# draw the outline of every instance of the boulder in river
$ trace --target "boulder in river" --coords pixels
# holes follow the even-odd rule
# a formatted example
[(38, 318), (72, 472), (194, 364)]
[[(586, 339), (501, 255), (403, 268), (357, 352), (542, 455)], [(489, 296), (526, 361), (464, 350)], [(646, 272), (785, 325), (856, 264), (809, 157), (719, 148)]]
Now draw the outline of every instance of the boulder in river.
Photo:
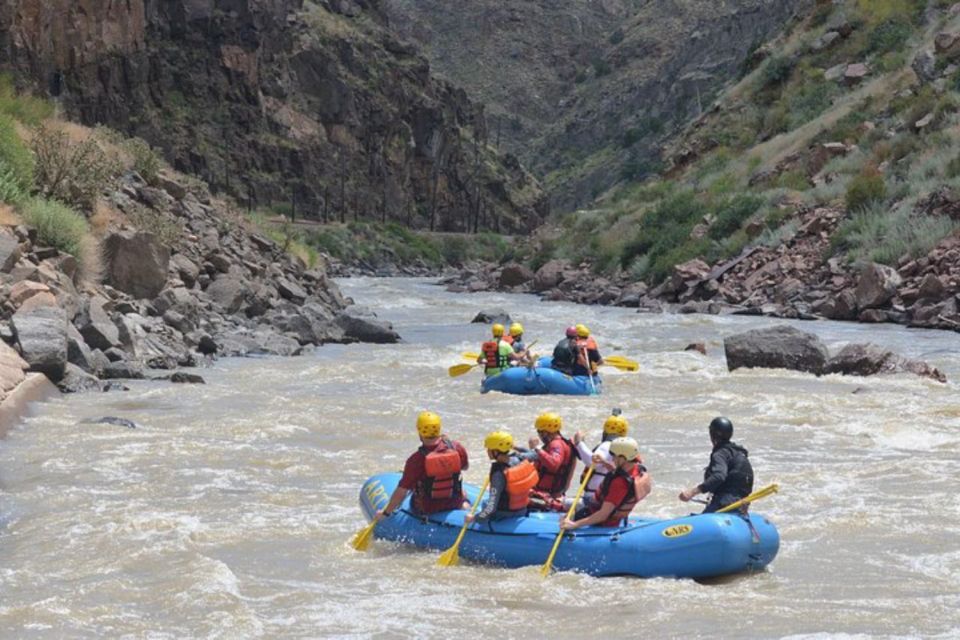
[(342, 328), (347, 338), (369, 343), (386, 344), (392, 344), (400, 341), (400, 336), (393, 328), (391, 323), (374, 318), (353, 316), (346, 312), (340, 312), (335, 319), (336, 324)]
[(724, 338), (724, 345), (727, 361), (728, 370), (732, 371), (738, 368), (777, 368), (797, 370), (821, 375), (829, 355), (826, 347), (818, 337), (786, 325), (780, 325), (768, 328), (752, 330)]
[(494, 308), (492, 309), (482, 310), (474, 317), (471, 323), (477, 323), (492, 324), (499, 323), (504, 325), (505, 327), (511, 323), (511, 317), (505, 310), (498, 308)]
[(856, 343), (847, 345), (831, 358), (825, 368), (824, 373), (837, 373), (845, 375), (865, 376), (884, 373), (892, 373), (907, 372), (926, 377), (942, 382), (946, 382), (946, 376), (936, 368), (925, 362), (906, 358), (880, 346), (870, 343)]

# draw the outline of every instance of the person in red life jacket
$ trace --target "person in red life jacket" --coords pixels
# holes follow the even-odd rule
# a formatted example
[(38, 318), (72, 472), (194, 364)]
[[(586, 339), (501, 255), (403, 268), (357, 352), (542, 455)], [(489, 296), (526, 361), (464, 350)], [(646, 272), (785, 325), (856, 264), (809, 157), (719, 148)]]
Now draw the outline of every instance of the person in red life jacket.
[(489, 458), (493, 461), (490, 469), (489, 484), (489, 497), (480, 512), (475, 516), (466, 516), (467, 522), (477, 521), (481, 523), (526, 515), (530, 497), (530, 490), (535, 486), (539, 479), (535, 466), (531, 462), (511, 453), (513, 449), (513, 438), (509, 433), (499, 431), (488, 434), (484, 443)]
[(613, 473), (608, 475), (596, 492), (575, 515), (573, 521), (563, 517), (560, 522), (561, 529), (572, 530), (587, 526), (596, 525), (607, 527), (618, 527), (625, 521), (637, 503), (650, 493), (653, 479), (641, 463), (638, 444), (633, 438), (622, 437), (611, 441), (610, 452), (614, 457), (616, 468)]
[(590, 333), (589, 328), (582, 324), (577, 324), (575, 328), (577, 333), (575, 358), (572, 375), (579, 376), (595, 375), (599, 366), (603, 364), (602, 356), (600, 355), (597, 343)]
[(539, 474), (539, 481), (531, 492), (530, 509), (535, 510), (563, 510), (563, 497), (571, 481), (577, 460), (573, 443), (561, 434), (562, 419), (558, 414), (549, 412), (539, 415), (535, 422), (538, 438), (531, 438), (529, 442), (530, 450), (517, 450), (521, 452), (521, 458), (532, 461), (535, 465)]
[(496, 375), (520, 360), (521, 356), (514, 351), (511, 340), (504, 335), (505, 329), (502, 324), (497, 323), (492, 326), (492, 339), (481, 344), (481, 351), (476, 361), (485, 365), (484, 373), (487, 377)]
[(434, 412), (422, 412), (417, 418), (417, 429), (422, 445), (406, 461), (402, 476), (386, 507), (375, 514), (374, 519), (378, 521), (393, 514), (410, 492), (414, 492), (411, 502), (412, 511), (422, 515), (469, 507), (462, 490), (462, 472), (468, 469), (468, 454), (462, 445), (442, 435), (441, 418)]

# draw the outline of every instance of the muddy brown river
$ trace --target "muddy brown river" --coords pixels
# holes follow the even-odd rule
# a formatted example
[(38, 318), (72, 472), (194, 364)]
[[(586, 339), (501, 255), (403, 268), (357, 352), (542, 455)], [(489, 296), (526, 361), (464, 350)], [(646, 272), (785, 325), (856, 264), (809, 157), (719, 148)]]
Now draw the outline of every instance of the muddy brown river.
[[(763, 318), (639, 315), (629, 310), (542, 302), (531, 296), (486, 294), (452, 295), (422, 280), (358, 279), (341, 281), (345, 292), (393, 322), (406, 341), (399, 345), (327, 346), (301, 358), (225, 359), (202, 371), (206, 386), (134, 381), (128, 393), (66, 396), (41, 404), (0, 443), (0, 638), (580, 638), (597, 637), (711, 638), (960, 637), (960, 394), (960, 342), (954, 333), (823, 322), (797, 325), (820, 334), (830, 346), (868, 339), (937, 365), (952, 379), (947, 386), (907, 375), (875, 378), (816, 377), (784, 371), (725, 371), (721, 336), (774, 322)], [(748, 447), (760, 486), (777, 480), (782, 492), (753, 506), (779, 525), (782, 551), (767, 572), (709, 584), (669, 579), (596, 578), (564, 573), (542, 580), (536, 569), (508, 570), (466, 564), (449, 570), (435, 567), (436, 554), (378, 541), (366, 555), (349, 549), (345, 541), (364, 524), (357, 502), (359, 486), (371, 473), (399, 469), (416, 444), (415, 415), (425, 408), (442, 414), (446, 431), (469, 447), (473, 463), (466, 476), (479, 484), (487, 468), (481, 447), (484, 434), (500, 427), (526, 438), (539, 411), (554, 410), (595, 442), (611, 407), (622, 407), (654, 476), (654, 492), (636, 510), (663, 517), (690, 512), (676, 497), (680, 489), (698, 479), (710, 451), (705, 426), (714, 415), (727, 414), (736, 426), (735, 440)], [(554, 345), (565, 326), (579, 320), (591, 326), (604, 352), (628, 355), (640, 363), (640, 373), (609, 372), (600, 398), (521, 397), (479, 393), (479, 374), (450, 379), (445, 370), (466, 350), (476, 351), (489, 328), (468, 323), (479, 308), (505, 306), (541, 346)], [(109, 414), (135, 420), (140, 428), (79, 422)], [(691, 341), (706, 341), (709, 356), (681, 351)]]

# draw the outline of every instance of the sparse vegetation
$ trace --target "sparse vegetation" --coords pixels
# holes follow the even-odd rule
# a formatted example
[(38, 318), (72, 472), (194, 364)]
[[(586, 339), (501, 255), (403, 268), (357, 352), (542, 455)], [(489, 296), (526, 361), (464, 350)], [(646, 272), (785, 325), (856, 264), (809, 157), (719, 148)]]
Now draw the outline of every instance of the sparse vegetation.
[(110, 182), (121, 169), (117, 160), (108, 156), (92, 136), (80, 141), (73, 141), (65, 130), (54, 125), (41, 125), (35, 130), (32, 146), (36, 162), (35, 189), (42, 197), (57, 200), (67, 204), (90, 210), (96, 198), (109, 186)]
[(856, 211), (882, 202), (886, 196), (886, 184), (881, 173), (874, 168), (870, 168), (851, 180), (846, 192), (846, 205), (849, 211)]
[(54, 247), (61, 251), (79, 257), (84, 238), (88, 231), (88, 226), (85, 218), (66, 205), (54, 200), (36, 197), (26, 201), (21, 208), (21, 213), (25, 223), (36, 228), (39, 242), (43, 245)]

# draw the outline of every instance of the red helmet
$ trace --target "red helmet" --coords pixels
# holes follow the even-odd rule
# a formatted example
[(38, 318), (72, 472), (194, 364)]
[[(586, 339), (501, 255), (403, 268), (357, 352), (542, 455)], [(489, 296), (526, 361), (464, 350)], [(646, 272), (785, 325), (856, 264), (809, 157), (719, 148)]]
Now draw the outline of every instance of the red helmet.
[(577, 337), (577, 330), (575, 326), (568, 326), (565, 333), (567, 337), (574, 338), (572, 337)]

